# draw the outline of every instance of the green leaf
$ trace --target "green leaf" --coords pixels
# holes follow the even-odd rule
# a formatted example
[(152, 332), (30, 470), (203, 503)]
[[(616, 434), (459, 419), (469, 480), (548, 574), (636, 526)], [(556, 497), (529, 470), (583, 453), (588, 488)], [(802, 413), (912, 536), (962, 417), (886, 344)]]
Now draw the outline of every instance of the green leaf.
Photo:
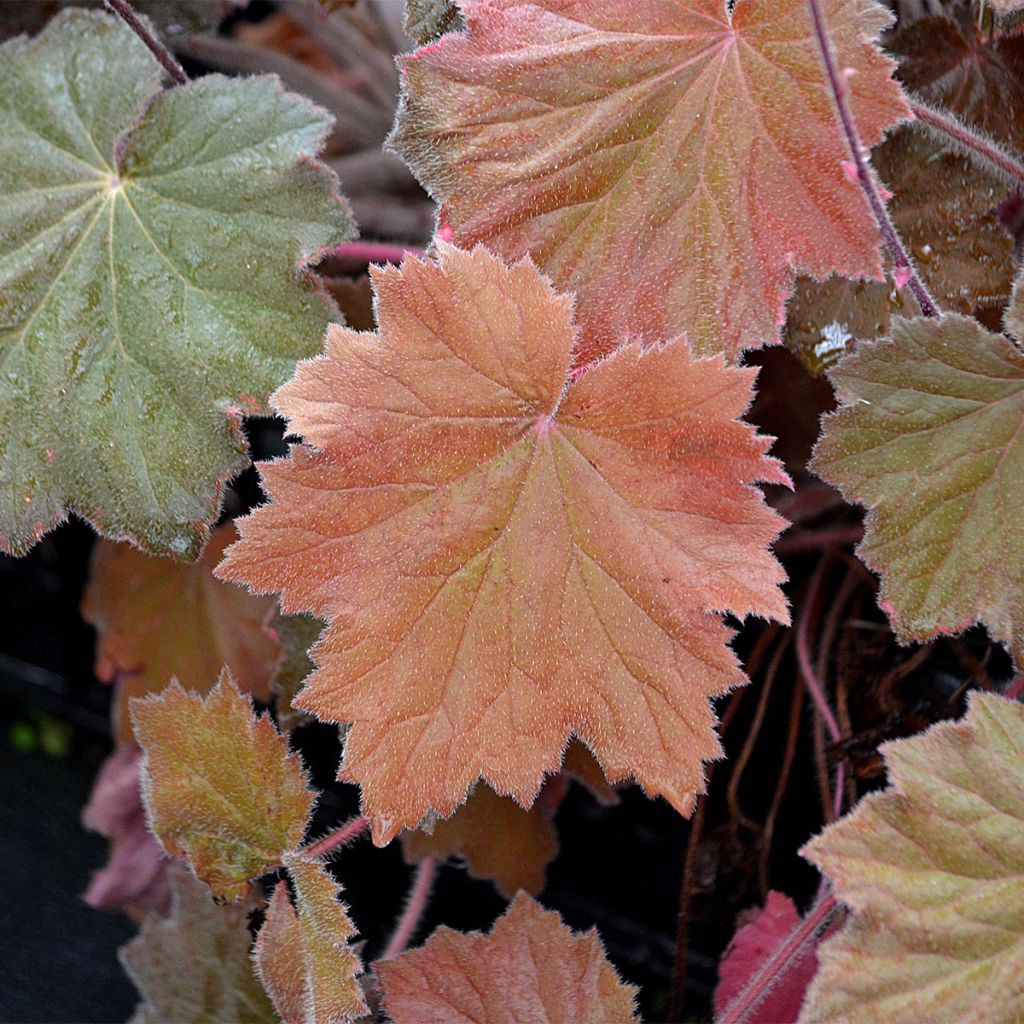
[(452, 0), (406, 0), (405, 27), (406, 33), (421, 45), (427, 44), (450, 32), (463, 30), (465, 26), (464, 18)]
[(0, 457), (0, 547), (20, 554), (71, 510), (89, 519), (103, 534), (181, 556), (197, 555), (209, 521), (217, 514), (223, 482), (247, 464), (239, 423), (242, 412), (265, 413), (267, 395), (290, 376), (296, 359), (317, 353), (329, 311), (301, 266), (352, 233), (351, 219), (331, 173), (311, 159), (331, 119), (305, 100), (282, 92), (274, 77), (234, 80), (211, 76), (159, 93), (159, 67), (124, 23), (97, 12), (67, 11), (35, 39), (17, 38), (0, 47)]
[(1024, 663), (1024, 535), (1014, 526), (1024, 503), (1024, 354), (1004, 336), (990, 333), (973, 320), (953, 313), (938, 319), (893, 320), (891, 339), (862, 346), (831, 373), (843, 406), (827, 419), (811, 465), (817, 473), (869, 509), (865, 539), (857, 553), (882, 575), (881, 602), (903, 642), (925, 640), (939, 633), (956, 633), (981, 620), (994, 638), (1008, 645), (1019, 663)]
[(968, 1022), (1021, 1021), (1024, 1010), (1024, 706), (996, 695), (973, 693), (968, 714), (961, 721), (942, 723), (919, 736), (883, 745), (892, 788), (866, 797), (854, 812), (828, 828), (802, 851), (834, 881), (838, 896), (855, 911), (842, 930), (818, 949), (821, 969), (806, 999), (800, 1021)]

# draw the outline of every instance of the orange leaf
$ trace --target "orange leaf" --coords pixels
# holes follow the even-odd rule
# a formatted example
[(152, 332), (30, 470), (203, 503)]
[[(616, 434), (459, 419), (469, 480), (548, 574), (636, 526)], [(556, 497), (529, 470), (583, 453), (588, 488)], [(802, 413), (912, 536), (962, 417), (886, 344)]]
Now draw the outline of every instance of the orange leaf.
[(468, 872), (472, 877), (493, 880), (499, 892), (510, 900), (520, 889), (535, 895), (543, 888), (547, 866), (558, 853), (558, 839), (553, 820), (567, 785), (560, 776), (547, 780), (538, 798), (528, 811), (509, 797), (500, 796), (482, 782), (450, 819), (437, 822), (431, 832), (415, 831), (403, 833), (402, 841), (406, 863), (417, 863), (428, 857), (443, 859), (457, 853), (465, 859)]
[(229, 522), (213, 532), (199, 560), (191, 565), (171, 558), (148, 556), (129, 544), (100, 540), (93, 555), (90, 581), (81, 605), (82, 616), (99, 632), (94, 670), (99, 679), (118, 685), (114, 716), (119, 742), (131, 742), (131, 723), (126, 713), (129, 699), (162, 690), (173, 677), (189, 689), (207, 693), (226, 665), (242, 688), (264, 702), (271, 700), (270, 685), (281, 657), (279, 640), (267, 626), (277, 604), (271, 599), (253, 596), (243, 588), (216, 580), (211, 573), (227, 546), (237, 538), (235, 528)]
[(359, 959), (348, 944), (355, 932), (343, 905), (338, 901), (338, 887), (319, 862), (290, 853), (284, 860), (294, 884), (298, 914), (289, 901), (284, 883), (279, 883), (269, 904), (264, 925), (257, 939), (254, 955), (257, 969), (285, 1024), (337, 1024), (354, 1020), (368, 1011), (356, 976), (362, 971)]
[(449, 816), (479, 776), (528, 807), (574, 732), (587, 743), (612, 781), (630, 776), (687, 814), (703, 784), (703, 761), (720, 755), (709, 699), (744, 681), (719, 611), (787, 619), (782, 569), (765, 549), (783, 525), (751, 483), (788, 480), (752, 427), (741, 422), (756, 371), (726, 367), (721, 356), (696, 362), (683, 341), (648, 350), (628, 345), (578, 377), (568, 376), (574, 338), (569, 297), (557, 295), (528, 259), (509, 267), (481, 248), (469, 253), (442, 245), (438, 265), (407, 259), (401, 268), (374, 268), (380, 335), (331, 328), (325, 356), (305, 363), (274, 400), (311, 445), (263, 467), (264, 485), (274, 500), (240, 523), (242, 541), (230, 548), (217, 573), (264, 590), (281, 590), (285, 610), (310, 610), (330, 623), (312, 654), (319, 665), (295, 705), (334, 721), (351, 722), (341, 776), (359, 782), (378, 844), (419, 821), (430, 808)]
[(638, 1020), (634, 1012), (635, 987), (622, 983), (606, 957), (595, 928), (584, 934), (571, 933), (555, 912), (547, 911), (527, 895), (519, 894), (488, 936), (478, 933), (463, 934), (442, 926), (422, 947), (375, 965), (382, 983), (386, 1010), (394, 1024), (450, 1024), (454, 1021), (473, 1021), (479, 1024), (514, 1024), (526, 1021), (547, 1024), (584, 1021), (590, 1024), (619, 1024)]
[(145, 753), (143, 793), (151, 828), (170, 853), (188, 857), (197, 875), (205, 880), (219, 898), (237, 898), (248, 889), (248, 881), (278, 866), (302, 838), (313, 800), (303, 768), (267, 715), (255, 717), (250, 699), (241, 693), (227, 671), (205, 700), (174, 682), (160, 694), (134, 700), (131, 707), (136, 736)]
[[(841, 165), (847, 157), (804, 0), (738, 0), (730, 16), (724, 0), (461, 0), (468, 31), (444, 37), (404, 59), (403, 104), (391, 141), (438, 201), (459, 245), (482, 242), (511, 260), (529, 252), (558, 287), (578, 292), (580, 313), (593, 326), (578, 354), (584, 360), (609, 351), (625, 336), (662, 340), (687, 332), (696, 353), (724, 352), (733, 360), (745, 348), (778, 341), (795, 268), (809, 275), (881, 276), (877, 229), (860, 189), (845, 178)], [(873, 43), (891, 17), (873, 0), (825, 0), (823, 7), (861, 136), (869, 146), (910, 112), (890, 74), (894, 65)]]

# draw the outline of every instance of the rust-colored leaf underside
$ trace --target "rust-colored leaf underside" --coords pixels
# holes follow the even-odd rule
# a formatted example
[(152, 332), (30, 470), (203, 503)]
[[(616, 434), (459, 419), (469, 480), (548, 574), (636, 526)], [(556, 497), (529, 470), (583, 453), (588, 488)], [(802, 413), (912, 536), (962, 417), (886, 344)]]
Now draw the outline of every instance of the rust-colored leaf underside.
[(188, 857), (195, 873), (208, 883), (216, 896), (229, 899), (243, 895), (251, 880), (278, 866), (302, 838), (313, 800), (303, 768), (267, 715), (255, 716), (250, 698), (240, 692), (227, 671), (206, 699), (173, 683), (161, 693), (132, 701), (131, 710), (136, 736), (145, 753), (143, 791), (150, 827), (170, 853)]
[[(730, 17), (724, 0), (463, 0), (467, 32), (450, 35), (404, 59), (403, 105), (391, 141), (439, 202), (459, 245), (482, 242), (511, 260), (528, 252), (558, 287), (578, 292), (578, 312), (590, 329), (578, 355), (583, 360), (607, 352), (628, 335), (662, 341), (686, 333), (696, 353), (724, 352), (733, 360), (744, 348), (777, 342), (794, 269), (821, 279), (831, 274), (881, 277), (877, 229), (859, 188), (844, 177), (840, 164), (847, 157), (803, 0), (738, 0)], [(862, 139), (871, 145), (908, 112), (891, 76), (892, 64), (873, 43), (890, 16), (873, 0), (825, 0), (824, 6), (840, 67), (852, 71), (846, 82)]]
[(855, 910), (842, 930), (818, 949), (822, 967), (808, 994), (801, 1021), (895, 1022), (922, 1021), (967, 1024), (1022, 1020), (1024, 1008), (1024, 706), (996, 695), (974, 693), (965, 719), (936, 726), (923, 735), (886, 744), (883, 748), (893, 787), (866, 797), (854, 812), (828, 828), (803, 851), (835, 882), (838, 895)]
[(524, 893), (519, 895), (487, 936), (477, 933), (463, 934), (442, 926), (423, 947), (375, 965), (382, 983), (386, 1010), (394, 1024), (498, 1024), (587, 1022), (591, 1024), (628, 1024), (637, 1020), (634, 1010), (635, 988), (620, 981), (606, 957), (596, 930), (574, 935), (553, 911), (547, 911)]
[(268, 626), (277, 602), (213, 578), (212, 571), (226, 548), (238, 535), (230, 522), (214, 530), (199, 560), (190, 564), (170, 558), (147, 555), (128, 544), (101, 540), (94, 551), (88, 588), (81, 605), (81, 614), (98, 632), (94, 672), (101, 680), (116, 684), (115, 725), (120, 743), (132, 742), (131, 722), (127, 712), (129, 699), (162, 690), (174, 677), (187, 689), (206, 694), (216, 682), (223, 667), (227, 667), (242, 690), (249, 692), (265, 703), (271, 700), (271, 684), (281, 658), (281, 643)]
[(341, 775), (360, 784), (376, 842), (384, 842), (432, 809), (449, 816), (479, 776), (528, 807), (574, 732), (586, 742), (613, 781), (630, 775), (687, 814), (703, 784), (702, 761), (720, 755), (709, 698), (743, 681), (718, 611), (787, 618), (781, 568), (765, 550), (782, 524), (751, 485), (756, 480), (786, 481), (779, 465), (764, 454), (769, 442), (739, 420), (750, 400), (754, 370), (727, 368), (721, 357), (695, 362), (683, 341), (646, 351), (631, 345), (570, 382), (568, 375), (574, 338), (569, 297), (557, 295), (528, 259), (509, 267), (481, 248), (468, 253), (441, 245), (438, 264), (414, 261), (375, 270), (380, 335), (330, 329), (325, 357), (305, 363), (274, 401), (309, 444), (262, 468), (272, 501), (240, 524), (242, 541), (230, 548), (218, 573), (262, 591), (280, 590), (285, 610), (308, 610), (330, 622), (313, 655), (319, 666), (295, 704), (326, 719), (351, 723)]

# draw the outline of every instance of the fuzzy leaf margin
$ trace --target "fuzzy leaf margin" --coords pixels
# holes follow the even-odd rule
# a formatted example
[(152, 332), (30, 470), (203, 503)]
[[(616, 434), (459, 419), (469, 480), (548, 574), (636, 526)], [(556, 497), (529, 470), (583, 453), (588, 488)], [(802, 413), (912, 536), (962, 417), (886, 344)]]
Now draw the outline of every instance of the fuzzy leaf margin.
[(892, 785), (888, 790), (865, 797), (853, 812), (829, 827), (801, 851), (834, 882), (839, 896), (855, 913), (838, 934), (818, 947), (821, 968), (808, 993), (800, 1024), (839, 1020), (854, 1022), (922, 1021), (982, 1023), (1018, 1019), (1024, 1014), (1024, 705), (998, 696), (974, 692), (963, 720), (938, 724), (921, 735), (882, 746)]
[(266, 413), (266, 398), (290, 373), (296, 360), (316, 353), (330, 311), (304, 268), (323, 251), (354, 233), (334, 175), (314, 159), (331, 117), (301, 97), (284, 93), (274, 76), (231, 80), (215, 74), (160, 92), (158, 64), (122, 20), (96, 11), (61, 11), (37, 38), (18, 37), (0, 46), (0, 453), (0, 549), (20, 554), (73, 510), (107, 536), (180, 557), (195, 557), (218, 510), (224, 482), (248, 463), (239, 426), (243, 413)]

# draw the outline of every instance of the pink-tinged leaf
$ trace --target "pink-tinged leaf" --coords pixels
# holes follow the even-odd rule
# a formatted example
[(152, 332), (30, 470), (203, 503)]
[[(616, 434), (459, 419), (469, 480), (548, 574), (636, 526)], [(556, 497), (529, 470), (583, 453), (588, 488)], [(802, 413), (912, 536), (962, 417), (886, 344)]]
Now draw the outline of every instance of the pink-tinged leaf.
[(921, 735), (883, 745), (892, 788), (866, 797), (851, 814), (829, 827), (802, 851), (833, 880), (838, 896), (855, 911), (840, 932), (819, 947), (821, 968), (809, 990), (801, 1021), (1011, 1022), (1024, 1018), (1024, 705), (996, 696), (974, 692), (964, 720), (939, 724)]
[(145, 753), (143, 794), (151, 828), (170, 853), (187, 857), (197, 875), (205, 880), (219, 898), (233, 899), (247, 891), (249, 880), (277, 867), (302, 838), (313, 800), (302, 765), (266, 714), (256, 718), (250, 699), (241, 693), (226, 671), (206, 699), (173, 683), (160, 694), (133, 701), (131, 709), (137, 739)]
[(83, 825), (111, 840), (110, 858), (106, 866), (94, 874), (83, 897), (93, 907), (117, 907), (133, 914), (153, 910), (165, 915), (170, 907), (169, 870), (172, 862), (148, 827), (140, 789), (140, 772), (141, 750), (134, 746), (119, 748), (109, 755), (101, 768), (88, 803), (83, 812)]
[[(719, 983), (714, 996), (715, 1014), (721, 1015), (742, 991), (757, 970), (773, 952), (800, 924), (800, 917), (791, 899), (783, 893), (770, 891), (764, 908), (757, 911), (750, 920), (736, 931), (719, 966)], [(797, 1020), (806, 990), (817, 969), (817, 960), (814, 954), (817, 941), (804, 946), (798, 961), (785, 965), (785, 971), (745, 1020), (749, 1024), (792, 1024)]]
[(990, 333), (972, 319), (950, 313), (940, 319), (893, 320), (891, 339), (864, 345), (837, 365), (831, 375), (843, 404), (839, 411), (826, 418), (812, 464), (814, 471), (868, 508), (866, 534), (858, 554), (882, 575), (881, 600), (901, 641), (924, 641), (940, 633), (958, 633), (979, 620), (1024, 663), (1024, 533), (1008, 527), (1024, 503), (1024, 355), (1007, 337)]
[(442, 245), (438, 264), (408, 260), (400, 267), (373, 268), (381, 333), (364, 335), (332, 327), (324, 357), (308, 362), (274, 400), (309, 444), (262, 468), (271, 502), (246, 519), (217, 573), (265, 591), (281, 590), (285, 610), (308, 610), (330, 622), (312, 655), (319, 665), (295, 705), (330, 720), (350, 723), (341, 776), (359, 783), (378, 844), (420, 821), (430, 808), (449, 816), (479, 777), (528, 808), (574, 732), (587, 744), (611, 781), (632, 775), (652, 794), (663, 794), (685, 815), (703, 785), (703, 761), (720, 755), (709, 698), (743, 682), (720, 611), (788, 619), (780, 566), (766, 550), (783, 524), (751, 485), (758, 480), (788, 482), (777, 462), (764, 455), (769, 442), (739, 420), (750, 400), (755, 371), (727, 367), (720, 356), (698, 362), (682, 341), (644, 351), (632, 344), (570, 382), (571, 299), (556, 293), (528, 259), (509, 267), (481, 248), (469, 253)]
[(469, 1021), (479, 1024), (564, 1024), (577, 1021), (589, 1024), (625, 1024), (639, 1020), (634, 1011), (635, 987), (622, 983), (606, 957), (596, 929), (584, 934), (573, 934), (558, 917), (521, 892), (487, 937), (480, 933), (463, 934), (442, 926), (422, 947), (375, 965), (383, 987), (385, 1008), (394, 1024), (450, 1024)]
[(178, 864), (172, 872), (172, 913), (167, 920), (153, 913), (146, 918), (139, 935), (120, 950), (120, 960), (143, 998), (131, 1020), (140, 1024), (178, 1024), (182, 1022), (221, 1022), (225, 1024), (271, 1024), (278, 1020), (252, 968), (248, 917), (252, 908), (245, 905), (216, 905), (207, 888)]
[(245, 589), (215, 579), (211, 573), (226, 548), (237, 537), (234, 525), (229, 522), (213, 532), (199, 560), (191, 564), (167, 557), (150, 556), (125, 543), (100, 540), (94, 552), (88, 586), (81, 605), (81, 614), (99, 633), (94, 668), (99, 679), (116, 685), (114, 723), (120, 743), (130, 743), (132, 736), (128, 707), (129, 699), (162, 690), (175, 677), (185, 688), (205, 693), (214, 685), (223, 667), (227, 667), (241, 688), (267, 703), (271, 697), (270, 686), (281, 658), (281, 645), (269, 623), (276, 610), (276, 601), (251, 595)]
[[(403, 102), (391, 141), (440, 203), (457, 245), (484, 243), (510, 260), (529, 253), (560, 289), (574, 290), (588, 329), (576, 357), (582, 362), (607, 352), (629, 336), (661, 341), (686, 333), (697, 354), (724, 352), (734, 360), (744, 348), (777, 342), (795, 270), (811, 275), (881, 276), (878, 231), (861, 190), (842, 170), (847, 157), (804, 0), (738, 0), (730, 16), (723, 0), (464, 0), (467, 31), (404, 58)], [(891, 75), (893, 65), (873, 43), (891, 17), (873, 0), (826, 0), (824, 7), (840, 65), (853, 70), (847, 86), (860, 133), (869, 145), (909, 112)]]
[(259, 974), (285, 1024), (344, 1024), (368, 1013), (357, 977), (362, 968), (358, 958), (348, 943), (355, 933), (344, 907), (338, 900), (339, 889), (320, 863), (290, 853), (284, 859), (294, 886), (297, 911), (290, 903), (284, 883), (279, 883), (270, 902), (255, 948), (255, 963)]

